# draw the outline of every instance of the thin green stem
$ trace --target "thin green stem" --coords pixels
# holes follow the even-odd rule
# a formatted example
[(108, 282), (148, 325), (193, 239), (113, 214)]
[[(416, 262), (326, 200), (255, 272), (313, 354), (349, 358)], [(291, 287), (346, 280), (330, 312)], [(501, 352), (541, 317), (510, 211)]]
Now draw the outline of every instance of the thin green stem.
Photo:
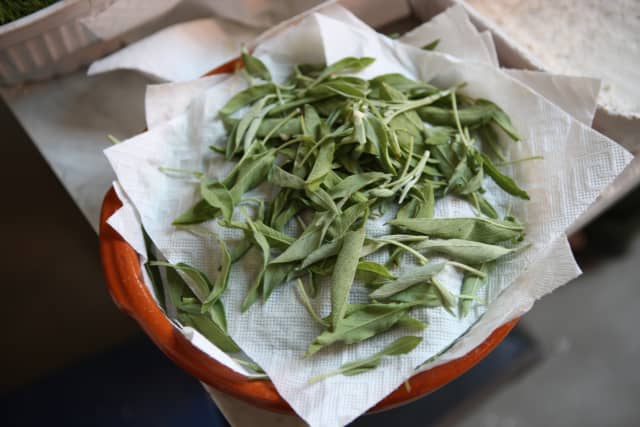
[(188, 175), (190, 175), (197, 178), (201, 178), (205, 174), (203, 172), (184, 169), (177, 168), (163, 167), (159, 167), (159, 170), (164, 173), (178, 173)]
[(322, 319), (314, 310), (307, 293), (304, 287), (303, 281), (299, 278), (297, 280), (297, 286), (299, 293), (300, 297), (305, 308), (311, 317), (319, 324), (324, 327), (328, 327), (329, 323)]
[(385, 243), (402, 248), (413, 255), (413, 256), (417, 258), (420, 263), (424, 265), (428, 262), (428, 259), (421, 254), (413, 248), (400, 242), (392, 240), (382, 239), (376, 239), (374, 240)]
[(110, 134), (108, 134), (107, 137), (108, 140), (114, 145), (120, 144), (123, 141), (121, 141), (112, 135)]
[(274, 127), (263, 139), (263, 143), (266, 143), (285, 123), (296, 115), (300, 113), (300, 109), (296, 109), (290, 113), (283, 119), (279, 122)]
[(447, 264), (469, 272), (477, 276), (482, 278), (486, 278), (487, 274), (479, 270), (465, 264), (453, 261), (447, 261)]
[(505, 166), (519, 163), (534, 160), (544, 160), (544, 156), (531, 156), (529, 157), (524, 158), (508, 161), (507, 161), (496, 163), (496, 166)]

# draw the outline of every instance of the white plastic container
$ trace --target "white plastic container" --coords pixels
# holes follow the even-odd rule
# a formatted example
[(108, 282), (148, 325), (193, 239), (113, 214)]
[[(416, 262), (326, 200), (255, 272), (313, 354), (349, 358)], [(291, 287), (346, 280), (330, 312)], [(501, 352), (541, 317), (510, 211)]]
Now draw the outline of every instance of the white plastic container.
[[(163, 15), (178, 4), (181, 0), (61, 0), (49, 6), (17, 20), (0, 26), (0, 84), (11, 85), (27, 81), (44, 79), (71, 71), (121, 47), (133, 31)], [(138, 38), (145, 34), (137, 34)]]
[(101, 41), (80, 23), (80, 19), (105, 9), (113, 0), (64, 0), (7, 24), (0, 26), (0, 82), (4, 84), (13, 84), (28, 80), (41, 79), (72, 70), (117, 47)]

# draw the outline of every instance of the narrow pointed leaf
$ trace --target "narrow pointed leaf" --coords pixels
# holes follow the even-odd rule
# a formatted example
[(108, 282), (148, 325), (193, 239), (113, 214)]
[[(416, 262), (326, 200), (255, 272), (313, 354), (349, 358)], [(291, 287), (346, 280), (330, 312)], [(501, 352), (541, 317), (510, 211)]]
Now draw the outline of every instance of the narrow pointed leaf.
[(340, 250), (337, 256), (332, 279), (331, 302), (331, 325), (334, 331), (342, 320), (349, 302), (350, 291), (353, 284), (357, 268), (361, 250), (365, 239), (365, 229), (364, 225), (355, 231), (350, 231), (346, 233)]
[(424, 266), (416, 268), (406, 273), (394, 280), (386, 283), (371, 293), (370, 296), (373, 299), (383, 299), (388, 298), (400, 292), (405, 290), (414, 285), (428, 282), (434, 275), (439, 273), (444, 268), (445, 264), (444, 262), (433, 262)]
[(481, 218), (419, 218), (413, 219), (390, 220), (389, 224), (432, 237), (469, 240), (490, 244), (520, 238), (524, 231), (524, 227), (520, 225), (505, 221)]

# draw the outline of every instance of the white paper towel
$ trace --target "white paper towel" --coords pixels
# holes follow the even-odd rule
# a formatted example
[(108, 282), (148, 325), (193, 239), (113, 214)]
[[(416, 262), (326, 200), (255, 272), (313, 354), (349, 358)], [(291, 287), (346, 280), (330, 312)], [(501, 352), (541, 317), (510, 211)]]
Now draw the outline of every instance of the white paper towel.
[[(549, 153), (543, 164), (515, 166), (514, 171), (529, 190), (536, 206), (518, 207), (529, 224), (533, 249), (509, 263), (515, 269), (507, 269), (491, 287), (497, 295), (524, 266), (548, 253), (550, 246), (573, 218), (593, 200), (603, 185), (609, 182), (628, 160), (628, 156), (611, 142), (587, 129), (531, 91), (503, 74), (479, 63), (463, 63), (451, 58), (407, 48), (384, 38), (366, 41), (372, 35), (362, 30), (355, 30), (329, 18), (315, 16), (305, 22), (304, 32), (315, 29), (317, 47), (329, 62), (346, 55), (370, 55), (378, 58), (377, 71), (395, 69), (410, 75), (450, 79), (454, 75), (469, 82), (468, 92), (477, 96), (487, 89), (492, 93), (483, 95), (496, 101), (510, 113), (516, 125), (526, 137), (522, 146), (510, 146), (513, 157), (519, 157), (528, 152)], [(346, 423), (383, 397), (409, 375), (417, 365), (455, 340), (470, 325), (437, 313), (429, 313), (432, 326), (426, 333), (427, 342), (411, 355), (385, 362), (383, 368), (359, 377), (337, 377), (311, 387), (305, 385), (309, 375), (334, 368), (343, 361), (367, 354), (392, 339), (391, 335), (348, 350), (345, 354), (326, 354), (311, 366), (300, 360), (300, 354), (314, 335), (305, 313), (287, 288), (280, 289), (264, 308), (258, 306), (243, 316), (236, 316), (233, 308), (244, 295), (245, 288), (238, 279), (226, 298), (232, 335), (249, 354), (266, 369), (281, 393), (301, 416), (314, 425), (337, 425)], [(191, 203), (194, 195), (189, 183), (171, 180), (157, 171), (157, 166), (202, 167), (200, 138), (206, 139), (216, 135), (215, 111), (233, 91), (230, 86), (241, 82), (229, 80), (216, 87), (217, 99), (205, 98), (168, 123), (111, 149), (107, 153), (125, 189), (139, 212), (153, 239), (171, 261), (187, 261), (206, 268), (201, 258), (209, 242), (203, 242), (183, 232), (174, 232), (168, 224), (176, 213)], [(279, 321), (291, 326), (284, 337), (277, 334), (283, 331), (261, 330), (263, 337), (246, 327), (265, 316), (277, 316), (271, 321)], [(288, 40), (283, 37), (266, 45), (262, 52), (295, 53), (291, 41), (296, 39), (289, 34)], [(519, 294), (521, 298), (538, 295), (548, 289), (535, 283)], [(329, 40), (338, 34), (352, 41), (352, 46), (337, 46)], [(178, 166), (173, 162), (176, 149), (181, 153), (194, 156)], [(567, 170), (561, 160), (577, 156), (581, 161), (571, 170)], [(286, 319), (280, 319), (275, 309), (281, 303), (291, 308)], [(595, 170), (601, 175), (589, 177), (583, 183), (575, 178)], [(492, 318), (486, 316), (477, 324), (490, 326)], [(481, 76), (488, 89), (474, 82)], [(200, 125), (204, 118), (212, 122), (210, 127)], [(508, 100), (515, 94), (518, 102)], [(507, 301), (507, 306), (518, 306)]]
[(237, 24), (209, 18), (204, 18), (185, 23), (177, 24), (162, 30), (106, 57), (93, 62), (88, 70), (88, 76), (118, 69), (128, 69), (135, 70), (162, 81), (185, 81), (198, 77), (210, 70), (234, 58), (239, 51), (242, 44), (252, 39), (258, 34), (259, 30), (247, 28)]

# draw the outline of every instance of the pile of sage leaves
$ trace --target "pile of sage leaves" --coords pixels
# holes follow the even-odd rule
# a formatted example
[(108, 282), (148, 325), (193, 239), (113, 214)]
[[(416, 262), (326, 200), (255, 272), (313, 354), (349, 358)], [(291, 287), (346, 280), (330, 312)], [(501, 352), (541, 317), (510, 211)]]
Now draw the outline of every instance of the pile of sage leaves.
[[(512, 215), (501, 217), (484, 195), (485, 177), (490, 177), (498, 187), (516, 198), (529, 199), (527, 193), (499, 169), (506, 160), (497, 138), (500, 131), (515, 141), (521, 139), (505, 112), (488, 100), (471, 98), (459, 92), (464, 84), (442, 89), (398, 74), (386, 74), (367, 80), (352, 75), (370, 65), (375, 59), (348, 57), (328, 66), (305, 64), (295, 66), (289, 79), (283, 84), (275, 83), (264, 63), (243, 49), (242, 58), (249, 87), (233, 96), (218, 113), (228, 134), (225, 145), (209, 147), (236, 164), (222, 181), (199, 173), (201, 200), (173, 221), (176, 226), (187, 227), (213, 220), (225, 227), (241, 230), (245, 234), (244, 244), (230, 250), (221, 238), (220, 267), (214, 280), (188, 264), (171, 264), (153, 259), (146, 265), (151, 278), (170, 300), (180, 323), (196, 328), (221, 349), (232, 354), (240, 350), (227, 333), (226, 317), (221, 298), (228, 286), (230, 267), (255, 246), (261, 255), (260, 269), (248, 289), (241, 308), (244, 312), (259, 300), (266, 301), (277, 287), (292, 282), (309, 314), (324, 329), (307, 348), (306, 358), (336, 343), (354, 344), (399, 326), (420, 332), (427, 325), (409, 314), (416, 307), (443, 307), (453, 315), (466, 316), (480, 288), (487, 282), (487, 266), (515, 250), (512, 243), (523, 240), (524, 226)], [(411, 336), (400, 339), (365, 360), (350, 362), (331, 374), (356, 374), (377, 367), (382, 357), (411, 352), (422, 339)], [(434, 218), (434, 203), (447, 195), (464, 199), (474, 208), (477, 216), (461, 218)], [(331, 311), (325, 318), (314, 311), (311, 302), (323, 277), (329, 278)], [(449, 265), (465, 273), (459, 295), (454, 295), (435, 276)], [(367, 221), (395, 211), (390, 222), (392, 234), (370, 238), (365, 232)], [(272, 200), (248, 200), (244, 194), (267, 181), (277, 190)], [(350, 304), (351, 290), (357, 278), (370, 289), (367, 303)], [(418, 266), (399, 276), (392, 272), (405, 254), (414, 258)], [(388, 250), (389, 261), (384, 264), (371, 261), (369, 255)], [(254, 202), (256, 214), (249, 215), (244, 206)], [(299, 233), (292, 235), (290, 225), (295, 223)], [(431, 254), (446, 261), (428, 261)], [(167, 269), (162, 278), (159, 268)]]

